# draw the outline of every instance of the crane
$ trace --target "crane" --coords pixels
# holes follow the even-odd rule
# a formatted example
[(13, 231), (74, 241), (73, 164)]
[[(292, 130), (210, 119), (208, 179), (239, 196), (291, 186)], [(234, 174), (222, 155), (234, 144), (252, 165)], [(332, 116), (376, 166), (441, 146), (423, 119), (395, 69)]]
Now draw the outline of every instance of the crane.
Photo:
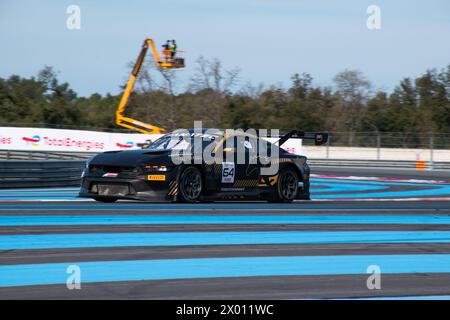
[(161, 69), (176, 69), (185, 67), (184, 59), (179, 57), (175, 57), (176, 49), (170, 49), (168, 43), (164, 46), (163, 54), (163, 58), (161, 58), (155, 46), (154, 41), (150, 38), (145, 38), (143, 45), (128, 81), (116, 112), (116, 124), (126, 128), (131, 129), (146, 134), (159, 134), (165, 132), (165, 129), (128, 117), (124, 115), (128, 100), (132, 91), (133, 91), (136, 79), (147, 53), (149, 47), (151, 48), (151, 52), (154, 58), (157, 67)]

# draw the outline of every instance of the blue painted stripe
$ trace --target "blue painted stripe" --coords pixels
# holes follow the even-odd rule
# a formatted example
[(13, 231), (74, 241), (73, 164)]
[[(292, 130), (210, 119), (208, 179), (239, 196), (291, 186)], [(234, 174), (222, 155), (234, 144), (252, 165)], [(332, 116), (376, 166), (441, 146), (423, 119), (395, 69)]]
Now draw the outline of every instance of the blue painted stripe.
[(72, 200), (77, 197), (80, 188), (60, 188), (56, 189), (52, 188), (45, 188), (43, 189), (4, 189), (0, 190), (0, 200), (35, 200), (35, 198), (41, 199), (42, 198), (53, 200), (51, 199), (66, 200), (64, 199)]
[(423, 255), (370, 255), (350, 256), (266, 257), (183, 259), (126, 261), (40, 264), (5, 266), (0, 266), (0, 286), (16, 286), (54, 284), (65, 284), (68, 277), (66, 271), (68, 266), (75, 264), (81, 269), (81, 283), (121, 281), (204, 278), (227, 277), (279, 276), (300, 275), (328, 275), (351, 274), (365, 274), (369, 265), (376, 265), (380, 267), (382, 274), (417, 273), (443, 273), (450, 272), (450, 255), (427, 254)]
[[(39, 204), (19, 203), (21, 204), (0, 203), (0, 211), (10, 211), (14, 210), (27, 211), (60, 211), (64, 210), (71, 211), (109, 211), (113, 210), (117, 212), (130, 211), (153, 211), (157, 210), (168, 211), (182, 210), (209, 211), (212, 209), (219, 210), (217, 209), (234, 211), (239, 210), (241, 211), (250, 210), (261, 212), (273, 210), (283, 210), (287, 211), (304, 210), (327, 210), (332, 211), (336, 209), (336, 204), (322, 204), (319, 206), (315, 203), (310, 202), (278, 203), (266, 203), (262, 202), (244, 203), (228, 202), (183, 204), (175, 203), (154, 203), (132, 202), (121, 202), (113, 204), (108, 204), (93, 202), (91, 203), (66, 204), (52, 203)], [(397, 203), (393, 211), (406, 209), (423, 210), (436, 209), (437, 207), (448, 210), (449, 206), (430, 202), (421, 205), (420, 209), (417, 209), (417, 204), (411, 203)], [(339, 209), (354, 210), (366, 209), (375, 210), (384, 210), (389, 209), (384, 203), (374, 204), (368, 204), (360, 203), (357, 208), (352, 204), (341, 203), (337, 205)]]
[[(396, 197), (418, 197), (444, 195), (450, 195), (450, 184), (434, 184), (399, 182), (362, 181), (337, 179), (316, 178), (316, 185), (322, 185), (329, 188), (323, 190), (317, 190), (318, 194), (313, 194), (313, 197), (317, 199), (340, 199), (363, 198), (373, 198)], [(378, 186), (376, 185), (389, 187), (394, 186), (406, 186), (419, 188), (415, 190), (403, 190), (379, 192), (373, 192), (367, 193), (363, 192), (359, 192), (348, 194), (327, 194), (327, 192), (358, 191), (364, 191), (370, 186)], [(345, 190), (348, 185), (351, 189)], [(360, 189), (354, 187), (360, 185)], [(420, 189), (425, 187), (428, 189)]]
[(0, 226), (45, 226), (68, 225), (122, 225), (143, 224), (147, 225), (160, 224), (423, 224), (427, 225), (450, 224), (450, 216), (440, 215), (372, 215), (290, 215), (245, 216), (219, 215), (148, 215), (72, 215), (68, 216), (58, 215), (23, 215), (19, 216), (0, 216)]
[[(450, 195), (450, 184), (423, 183), (409, 182), (372, 181), (345, 179), (317, 178), (312, 178), (312, 190), (311, 188), (312, 197), (318, 199), (341, 199), (364, 198), (409, 197), (438, 196), (446, 196)], [(57, 189), (49, 188), (47, 189), (33, 189), (21, 190), (17, 189), (9, 190), (0, 190), (0, 200), (6, 200), (75, 200), (78, 192), (78, 188), (59, 188)], [(385, 190), (393, 186), (404, 186), (415, 187), (415, 190), (401, 190), (393, 191)], [(352, 192), (354, 193), (334, 194), (329, 193), (341, 193), (343, 192)]]
[(198, 245), (227, 245), (250, 244), (319, 244), (328, 243), (333, 244), (346, 243), (450, 243), (450, 231), (366, 231), (362, 232), (348, 231), (313, 231), (265, 232), (177, 232), (155, 233), (111, 233), (89, 234), (57, 234), (35, 235), (16, 235), (0, 236), (0, 250), (23, 249), (64, 248), (93, 247), (103, 247), (150, 246), (175, 246)]
[(19, 188), (10, 188), (1, 190), (3, 193), (3, 191), (20, 192), (24, 190), (33, 191), (59, 191), (74, 190), (76, 191), (80, 189), (77, 187), (56, 187), (54, 188), (25, 188), (27, 189)]
[(24, 190), (20, 192), (19, 191), (3, 190), (0, 192), (0, 196), (8, 196), (12, 195), (23, 196), (23, 195), (30, 196), (40, 196), (53, 194), (56, 195), (68, 195), (75, 196), (79, 193), (79, 189), (75, 190), (62, 190), (58, 191), (50, 190), (45, 190), (44, 188), (44, 190), (37, 192), (36, 191)]
[[(321, 193), (342, 192), (357, 191), (361, 192), (362, 191), (366, 191), (385, 190), (390, 188), (390, 186), (385, 184), (385, 185), (360, 184), (348, 183), (332, 183), (318, 182), (311, 185), (311, 194), (317, 193)], [(326, 187), (321, 189), (316, 187)]]
[(441, 295), (443, 296), (413, 296), (393, 297), (376, 297), (364, 298), (344, 299), (335, 299), (338, 300), (450, 300), (450, 296), (446, 295)]
[(349, 199), (372, 198), (384, 198), (389, 197), (393, 198), (410, 197), (415, 197), (438, 196), (450, 196), (450, 186), (446, 186), (438, 189), (415, 190), (395, 191), (380, 192), (368, 193), (361, 193), (339, 194), (316, 194), (312, 196), (315, 199)]
[(348, 183), (354, 184), (367, 185), (385, 185), (408, 186), (431, 187), (436, 187), (449, 186), (449, 183), (432, 183), (410, 182), (388, 181), (359, 180), (357, 179), (344, 179), (322, 178), (311, 178), (311, 182), (320, 183), (327, 183), (340, 184), (344, 185)]
[(93, 203), (88, 205), (76, 204), (45, 204), (44, 206), (40, 204), (26, 204), (12, 205), (6, 204), (0, 205), (0, 211), (22, 210), (28, 210), (32, 211), (43, 210), (47, 211), (58, 210), (92, 211), (93, 210), (118, 210), (116, 211), (133, 210), (147, 211), (154, 210), (200, 210), (223, 209), (239, 210), (256, 209), (266, 210), (275, 209), (300, 209), (305, 207), (305, 205), (296, 203), (281, 204), (259, 203), (202, 203), (188, 204), (166, 203), (152, 203), (130, 202), (124, 202), (113, 204)]
[[(70, 188), (65, 190), (63, 189), (59, 190), (49, 189), (42, 189), (6, 190), (0, 190), (0, 199), (6, 200), (7, 199), (20, 199), (45, 198), (50, 199), (55, 198), (55, 199), (71, 197), (72, 198), (77, 197), (79, 189)], [(365, 185), (349, 183), (342, 184), (334, 183), (317, 183), (312, 185), (311, 189), (313, 193), (317, 190), (317, 187), (325, 187), (325, 189), (318, 189), (318, 192), (323, 193), (353, 191), (371, 191), (388, 189), (389, 185)]]

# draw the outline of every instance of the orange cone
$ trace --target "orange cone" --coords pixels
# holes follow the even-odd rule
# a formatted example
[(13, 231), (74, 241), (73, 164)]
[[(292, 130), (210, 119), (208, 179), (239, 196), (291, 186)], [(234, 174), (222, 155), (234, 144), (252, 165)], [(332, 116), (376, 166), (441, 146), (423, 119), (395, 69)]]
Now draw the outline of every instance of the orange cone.
[(416, 163), (416, 170), (425, 170), (426, 168), (426, 164), (424, 160), (417, 160)]

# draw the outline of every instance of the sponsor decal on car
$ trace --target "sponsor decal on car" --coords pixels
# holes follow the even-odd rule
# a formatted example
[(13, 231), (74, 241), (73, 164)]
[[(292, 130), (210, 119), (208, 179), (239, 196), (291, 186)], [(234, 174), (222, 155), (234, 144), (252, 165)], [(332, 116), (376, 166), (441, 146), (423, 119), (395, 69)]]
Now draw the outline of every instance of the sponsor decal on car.
[(166, 180), (166, 176), (164, 175), (148, 175), (147, 178), (149, 181), (164, 181)]
[(101, 177), (117, 177), (118, 175), (118, 173), (106, 173)]
[(222, 183), (234, 183), (235, 177), (235, 163), (233, 162), (225, 162), (223, 163), (222, 164)]

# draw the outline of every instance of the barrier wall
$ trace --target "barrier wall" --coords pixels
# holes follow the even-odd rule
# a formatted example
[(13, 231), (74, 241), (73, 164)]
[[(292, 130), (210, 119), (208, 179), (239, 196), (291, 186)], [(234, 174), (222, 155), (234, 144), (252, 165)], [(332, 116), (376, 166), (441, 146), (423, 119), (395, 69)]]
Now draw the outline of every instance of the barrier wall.
[(26, 188), (65, 187), (72, 186), (77, 187), (80, 185), (81, 177), (81, 173), (86, 164), (86, 161), (55, 161), (49, 160), (39, 161), (33, 160), (35, 161), (0, 161), (0, 188)]
[(422, 160), (430, 162), (450, 162), (450, 150), (434, 149), (419, 149), (397, 148), (373, 148), (351, 147), (338, 147), (316, 146), (304, 146), (302, 152), (306, 156), (310, 159), (342, 159), (365, 160), (372, 160), (411, 161)]
[[(25, 188), (60, 187), (78, 187), (80, 184), (81, 173), (86, 164), (86, 161), (70, 161), (66, 160), (60, 161), (49, 160), (15, 161), (12, 160), (8, 161), (0, 161), (0, 189), (5, 188)], [(416, 166), (416, 161), (391, 161), (357, 160), (310, 160), (309, 162), (313, 169), (317, 166), (325, 167), (356, 168), (398, 168), (415, 170)], [(435, 162), (432, 167), (428, 162), (423, 170), (450, 170), (450, 162)]]
[(154, 140), (162, 135), (129, 134), (123, 133), (116, 133), (76, 130), (50, 129), (38, 128), (0, 127), (0, 150), (42, 151), (75, 152), (100, 152), (116, 150), (125, 150), (138, 148), (136, 143), (143, 143), (148, 139)]

